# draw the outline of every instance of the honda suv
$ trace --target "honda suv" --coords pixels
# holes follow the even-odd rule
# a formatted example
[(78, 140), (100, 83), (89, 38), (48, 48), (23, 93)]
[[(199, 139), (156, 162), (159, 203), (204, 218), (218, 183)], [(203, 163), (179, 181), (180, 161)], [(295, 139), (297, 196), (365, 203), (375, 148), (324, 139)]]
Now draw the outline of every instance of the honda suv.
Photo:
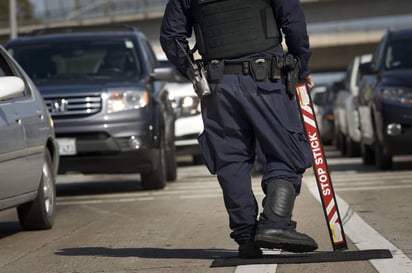
[(140, 173), (143, 189), (156, 189), (163, 188), (167, 180), (172, 181), (176, 179), (176, 161), (174, 141), (174, 115), (165, 81), (157, 79), (156, 68), (159, 64), (149, 42), (143, 33), (132, 27), (118, 26), (104, 27), (73, 27), (38, 30), (9, 41), (5, 45), (8, 50), (21, 65), (34, 81), (43, 96), (54, 121), (61, 159), (59, 173), (74, 171), (85, 173)]

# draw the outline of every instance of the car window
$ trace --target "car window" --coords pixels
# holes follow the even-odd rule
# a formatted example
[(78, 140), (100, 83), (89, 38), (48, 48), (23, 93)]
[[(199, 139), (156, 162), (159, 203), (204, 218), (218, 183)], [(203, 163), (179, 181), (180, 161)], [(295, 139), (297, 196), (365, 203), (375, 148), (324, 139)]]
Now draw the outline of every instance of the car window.
[(34, 81), (37, 82), (44, 80), (66, 80), (84, 78), (90, 78), (94, 80), (112, 78), (114, 77), (124, 79), (140, 78), (141, 74), (141, 64), (136, 53), (133, 42), (129, 40), (105, 40), (101, 41), (97, 40), (86, 41), (82, 41), (59, 42), (61, 41), (31, 44), (11, 48), (10, 52)]
[(411, 68), (412, 68), (412, 39), (406, 40), (401, 40), (393, 42), (389, 44), (386, 50), (385, 59), (385, 68), (388, 69)]
[(0, 76), (12, 76), (13, 74), (11, 69), (9, 65), (0, 51)]
[(157, 65), (157, 60), (150, 44), (147, 40), (143, 40), (142, 43), (143, 48), (143, 52), (144, 56), (147, 60), (149, 62), (150, 68), (152, 71)]
[[(1, 50), (0, 51), (0, 77), (7, 76), (16, 76), (22, 78), (24, 82), (26, 80), (25, 79), (21, 73), (17, 68), (16, 63), (11, 62), (11, 59), (9, 63), (6, 58), (3, 54), (7, 54)], [(26, 96), (31, 95), (29, 88), (25, 88), (25, 89), (22, 95), (20, 96), (15, 97), (11, 98), (11, 100), (20, 99), (25, 97)]]
[(383, 54), (386, 44), (386, 42), (388, 38), (388, 34), (386, 33), (376, 48), (374, 53), (373, 55), (371, 67), (372, 67), (376, 70), (378, 70), (381, 65), (383, 61), (382, 58), (383, 58)]

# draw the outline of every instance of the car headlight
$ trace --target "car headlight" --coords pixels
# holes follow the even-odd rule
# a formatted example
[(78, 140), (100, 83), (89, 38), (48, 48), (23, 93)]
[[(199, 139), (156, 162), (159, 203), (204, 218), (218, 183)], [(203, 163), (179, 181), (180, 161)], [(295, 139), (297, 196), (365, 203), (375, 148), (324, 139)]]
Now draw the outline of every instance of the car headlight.
[(149, 100), (149, 96), (147, 91), (125, 91), (127, 92), (122, 92), (110, 94), (107, 101), (108, 105), (108, 113), (123, 111), (127, 110), (143, 108), (147, 105)]
[(382, 93), (382, 97), (385, 99), (396, 101), (402, 103), (412, 103), (412, 89), (396, 88), (391, 88), (385, 87), (387, 88), (383, 88)]
[(201, 109), (200, 106), (200, 101), (198, 97), (196, 96), (184, 96), (186, 97), (173, 98), (172, 101), (172, 106), (174, 109), (177, 118), (181, 117), (185, 117), (194, 116), (200, 114)]

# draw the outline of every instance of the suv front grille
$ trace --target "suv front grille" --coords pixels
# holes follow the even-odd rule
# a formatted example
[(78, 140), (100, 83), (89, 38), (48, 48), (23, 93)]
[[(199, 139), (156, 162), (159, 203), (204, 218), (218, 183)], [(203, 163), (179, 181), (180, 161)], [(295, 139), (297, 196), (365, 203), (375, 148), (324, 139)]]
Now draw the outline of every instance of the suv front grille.
[(58, 96), (54, 97), (50, 96), (44, 97), (44, 100), (47, 106), (47, 107), (53, 118), (83, 117), (92, 115), (101, 111), (102, 107), (102, 99), (100, 95), (94, 95), (70, 96)]

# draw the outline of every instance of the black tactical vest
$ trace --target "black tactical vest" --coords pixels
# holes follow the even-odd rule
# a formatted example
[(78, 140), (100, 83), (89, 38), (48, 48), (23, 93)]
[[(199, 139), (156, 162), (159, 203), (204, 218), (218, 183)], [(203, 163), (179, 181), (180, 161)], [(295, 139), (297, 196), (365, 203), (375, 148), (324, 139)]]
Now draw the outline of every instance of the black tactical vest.
[(232, 58), (266, 50), (275, 46), (281, 42), (281, 38), (273, 13), (270, 0), (192, 0), (191, 6), (197, 45), (203, 60), (209, 61), (215, 59)]

